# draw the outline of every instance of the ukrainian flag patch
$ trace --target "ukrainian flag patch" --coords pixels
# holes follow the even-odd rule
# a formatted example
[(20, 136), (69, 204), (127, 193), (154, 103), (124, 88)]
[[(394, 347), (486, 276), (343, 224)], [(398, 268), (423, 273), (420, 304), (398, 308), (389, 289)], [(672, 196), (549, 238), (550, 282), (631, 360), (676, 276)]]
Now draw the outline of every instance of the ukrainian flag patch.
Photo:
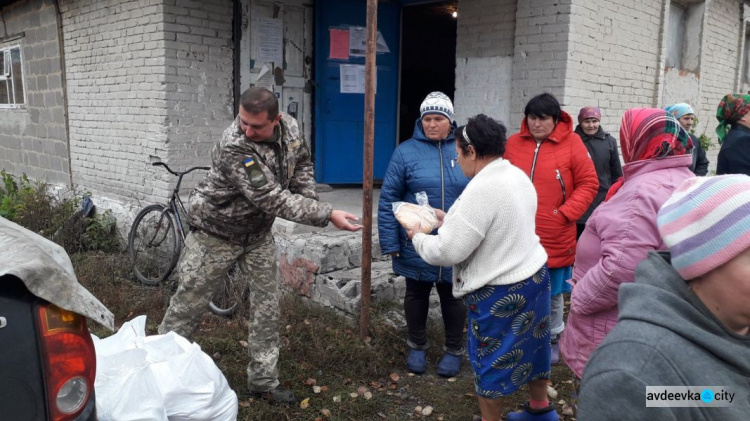
[(246, 168), (251, 166), (255, 164), (255, 161), (253, 157), (248, 157), (250, 158), (247, 158), (243, 161)]

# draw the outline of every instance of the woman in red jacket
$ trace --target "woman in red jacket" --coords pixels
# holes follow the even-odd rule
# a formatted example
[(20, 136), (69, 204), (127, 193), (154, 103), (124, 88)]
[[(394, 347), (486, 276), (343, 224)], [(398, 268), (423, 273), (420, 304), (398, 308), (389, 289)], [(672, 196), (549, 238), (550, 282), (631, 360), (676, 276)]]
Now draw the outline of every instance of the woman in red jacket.
[(595, 198), (598, 188), (598, 179), (594, 165), (583, 142), (573, 130), (573, 121), (570, 115), (562, 110), (556, 98), (550, 94), (545, 93), (532, 98), (526, 105), (520, 132), (510, 137), (507, 142), (505, 158), (527, 174), (536, 188), (538, 200), (536, 219), (536, 231), (548, 255), (548, 264), (551, 281), (551, 363), (559, 362), (559, 348), (557, 341), (564, 328), (563, 315), (563, 292), (570, 292), (570, 286), (566, 281), (572, 277), (572, 267), (576, 252), (576, 222), (586, 211)]

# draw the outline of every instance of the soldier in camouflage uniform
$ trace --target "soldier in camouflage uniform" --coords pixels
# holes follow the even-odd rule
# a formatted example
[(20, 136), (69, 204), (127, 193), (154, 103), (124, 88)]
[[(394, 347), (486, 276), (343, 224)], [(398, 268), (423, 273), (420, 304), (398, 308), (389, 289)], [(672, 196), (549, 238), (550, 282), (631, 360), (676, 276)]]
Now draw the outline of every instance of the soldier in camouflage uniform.
[(286, 403), (296, 402), (293, 393), (279, 386), (278, 373), (280, 314), (275, 248), (271, 229), (276, 216), (295, 222), (322, 227), (331, 222), (339, 229), (355, 231), (362, 227), (350, 222), (355, 216), (318, 201), (309, 149), (295, 119), (278, 111), (278, 101), (272, 92), (262, 88), (250, 88), (242, 94), (240, 111), (236, 119), (212, 150), (212, 169), (191, 193), (188, 208), (188, 221), (191, 227), (177, 269), (180, 284), (158, 329), (161, 334), (172, 331), (186, 337), (191, 336), (211, 299), (223, 285), (225, 273), (236, 263), (249, 286), (248, 386), (252, 395)]

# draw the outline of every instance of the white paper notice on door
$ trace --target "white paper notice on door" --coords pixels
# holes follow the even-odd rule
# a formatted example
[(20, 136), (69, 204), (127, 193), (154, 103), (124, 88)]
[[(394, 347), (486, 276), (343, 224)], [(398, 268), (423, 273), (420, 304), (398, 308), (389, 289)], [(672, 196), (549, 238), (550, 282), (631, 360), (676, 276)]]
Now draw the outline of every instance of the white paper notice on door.
[(258, 56), (257, 60), (261, 62), (273, 62), (281, 65), (283, 59), (283, 23), (282, 19), (276, 19), (264, 17), (258, 17)]
[[(365, 93), (365, 65), (340, 64), (340, 93)], [(376, 93), (377, 91), (377, 77), (374, 82)]]

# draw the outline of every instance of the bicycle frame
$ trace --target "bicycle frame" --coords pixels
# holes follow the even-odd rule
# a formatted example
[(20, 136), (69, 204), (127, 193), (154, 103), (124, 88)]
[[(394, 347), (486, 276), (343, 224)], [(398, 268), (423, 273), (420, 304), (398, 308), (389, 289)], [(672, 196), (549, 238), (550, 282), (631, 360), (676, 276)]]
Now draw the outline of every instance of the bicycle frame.
[(176, 219), (177, 225), (177, 229), (183, 242), (187, 235), (185, 232), (185, 226), (182, 216), (187, 214), (186, 208), (179, 195), (179, 191), (183, 176), (195, 170), (210, 170), (210, 167), (193, 167), (183, 172), (176, 172), (170, 169), (167, 164), (160, 162), (155, 162), (151, 165), (158, 166), (162, 166), (170, 173), (178, 177), (178, 180), (174, 188), (167, 207), (166, 206), (164, 212), (171, 211)]

